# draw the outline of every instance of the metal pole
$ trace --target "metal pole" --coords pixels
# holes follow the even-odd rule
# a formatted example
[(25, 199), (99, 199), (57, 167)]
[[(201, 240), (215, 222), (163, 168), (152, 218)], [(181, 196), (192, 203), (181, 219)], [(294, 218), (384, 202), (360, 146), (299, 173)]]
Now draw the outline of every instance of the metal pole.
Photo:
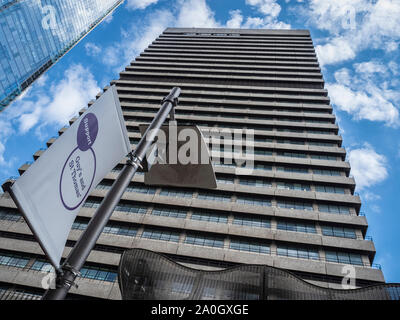
[(130, 158), (105, 198), (103, 200), (90, 221), (87, 227), (65, 261), (62, 267), (62, 272), (57, 275), (56, 289), (48, 289), (42, 298), (44, 300), (61, 300), (65, 298), (71, 286), (75, 285), (75, 280), (99, 237), (118, 203), (144, 158), (148, 149), (154, 141), (158, 131), (166, 119), (168, 115), (178, 103), (178, 97), (180, 94), (180, 88), (174, 87), (169, 94), (163, 99), (161, 108), (151, 123), (134, 151), (129, 154)]

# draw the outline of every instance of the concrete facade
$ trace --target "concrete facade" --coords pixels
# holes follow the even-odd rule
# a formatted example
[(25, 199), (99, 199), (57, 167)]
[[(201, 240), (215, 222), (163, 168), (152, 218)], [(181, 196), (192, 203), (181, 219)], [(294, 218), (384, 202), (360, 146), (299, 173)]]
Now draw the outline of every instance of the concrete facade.
[[(173, 86), (180, 86), (183, 92), (175, 115), (179, 123), (191, 122), (204, 129), (213, 126), (254, 129), (254, 161), (266, 167), (247, 176), (236, 174), (235, 167), (214, 165), (218, 186), (217, 190), (184, 189), (145, 186), (143, 174), (136, 174), (131, 190), (127, 190), (87, 262), (88, 272), (79, 279), (79, 288), (71, 291), (71, 298), (121, 299), (115, 276), (121, 253), (128, 248), (143, 248), (166, 254), (180, 263), (193, 267), (214, 270), (241, 263), (265, 264), (290, 271), (315, 284), (340, 289), (345, 265), (354, 266), (357, 287), (384, 282), (382, 271), (374, 264), (375, 248), (371, 239), (365, 236), (368, 228), (367, 220), (360, 210), (361, 200), (354, 192), (356, 181), (349, 175), (350, 168), (328, 96), (309, 32), (305, 30), (263, 30), (168, 28), (110, 84), (116, 84), (133, 148), (140, 138), (138, 124), (150, 122), (158, 110), (162, 99)], [(8, 194), (0, 196), (0, 256), (20, 258), (19, 265), (4, 257), (0, 266), (0, 285), (3, 290), (18, 290), (27, 294), (42, 294), (41, 282), (47, 266), (40, 267), (39, 262), (46, 261), (43, 253)], [(112, 182), (116, 179), (124, 161), (122, 161), (91, 194), (78, 216), (62, 257), (68, 254)], [(38, 159), (45, 150), (34, 153), (34, 160)], [(25, 163), (19, 170), (21, 174), (30, 166)], [(47, 143), (48, 148), (54, 141), (53, 137)], [(260, 205), (261, 199), (269, 205)], [(61, 128), (60, 135), (68, 128)]]

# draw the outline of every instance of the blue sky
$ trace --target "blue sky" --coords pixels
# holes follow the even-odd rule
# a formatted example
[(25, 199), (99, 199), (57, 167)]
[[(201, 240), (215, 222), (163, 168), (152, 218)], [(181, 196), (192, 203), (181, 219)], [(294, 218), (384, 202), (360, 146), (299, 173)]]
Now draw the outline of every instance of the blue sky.
[(366, 214), (369, 224), (368, 235), (373, 237), (377, 252), (374, 262), (382, 264), (386, 280), (390, 282), (400, 282), (400, 251), (398, 247), (400, 243), (400, 219), (398, 202), (400, 171), (400, 135), (399, 131), (400, 73), (399, 45), (400, 41), (400, 1), (396, 0), (230, 0), (127, 0), (115, 13), (92, 32), (33, 85), (27, 92), (0, 114), (0, 181), (18, 175), (17, 168), (28, 161), (32, 161), (32, 156), (38, 149), (46, 147), (45, 143), (51, 136), (57, 136), (57, 132), (111, 80), (118, 78), (118, 73), (158, 35), (167, 27), (293, 28), (298, 29), (310, 29), (322, 68), (326, 84), (341, 130), (346, 150), (363, 204), (361, 210)]

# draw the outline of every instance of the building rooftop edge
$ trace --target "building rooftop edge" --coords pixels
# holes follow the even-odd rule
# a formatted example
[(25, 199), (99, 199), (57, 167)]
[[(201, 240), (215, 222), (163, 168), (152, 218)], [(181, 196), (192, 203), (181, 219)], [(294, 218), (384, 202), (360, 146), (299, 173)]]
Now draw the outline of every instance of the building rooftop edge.
[(225, 32), (229, 33), (262, 34), (272, 34), (276, 35), (283, 34), (288, 35), (286, 34), (303, 35), (310, 35), (309, 30), (305, 29), (252, 29), (230, 28), (182, 28), (168, 27), (163, 31), (167, 33), (174, 32), (207, 32), (214, 33), (212, 32), (220, 33)]

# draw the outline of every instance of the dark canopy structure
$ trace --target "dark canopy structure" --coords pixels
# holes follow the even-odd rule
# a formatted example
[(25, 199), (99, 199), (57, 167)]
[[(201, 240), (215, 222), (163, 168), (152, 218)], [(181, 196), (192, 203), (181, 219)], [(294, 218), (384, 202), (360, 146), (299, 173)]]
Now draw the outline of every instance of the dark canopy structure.
[(207, 299), (220, 300), (400, 300), (400, 284), (386, 284), (370, 286), (362, 288), (345, 290), (324, 288), (311, 284), (288, 272), (280, 269), (263, 265), (251, 265), (245, 264), (218, 271), (209, 271), (199, 270), (183, 266), (160, 254), (142, 249), (133, 249), (125, 252), (121, 259), (119, 267), (119, 283), (123, 300), (203, 300)]

